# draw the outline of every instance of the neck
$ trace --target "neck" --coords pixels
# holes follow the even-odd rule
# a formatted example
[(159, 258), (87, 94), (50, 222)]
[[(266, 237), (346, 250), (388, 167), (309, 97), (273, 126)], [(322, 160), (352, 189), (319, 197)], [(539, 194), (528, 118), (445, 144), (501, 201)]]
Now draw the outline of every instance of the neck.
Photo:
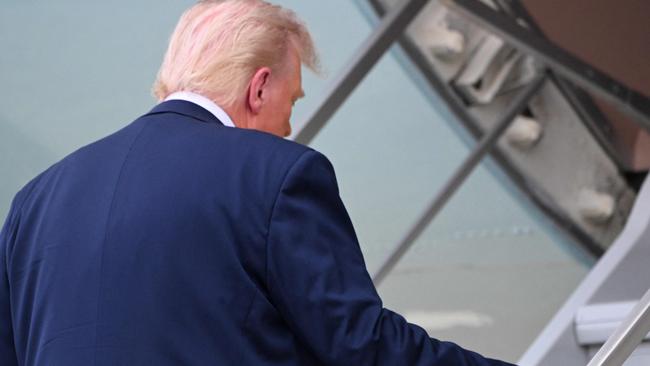
[(247, 128), (248, 124), (248, 120), (247, 115), (242, 109), (235, 106), (230, 106), (226, 107), (221, 107), (231, 118), (236, 127), (241, 128)]

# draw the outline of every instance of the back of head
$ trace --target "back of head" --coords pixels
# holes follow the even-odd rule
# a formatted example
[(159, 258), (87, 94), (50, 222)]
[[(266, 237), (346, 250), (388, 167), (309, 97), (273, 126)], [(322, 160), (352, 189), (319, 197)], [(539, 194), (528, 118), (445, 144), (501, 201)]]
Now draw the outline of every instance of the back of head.
[(318, 69), (318, 61), (311, 37), (304, 25), (292, 11), (273, 5), (261, 0), (203, 0), (186, 11), (182, 16), (171, 38), (169, 46), (154, 86), (154, 94), (160, 101), (176, 91), (189, 91), (201, 94), (226, 107), (232, 105), (245, 93), (251, 76), (261, 67), (280, 68), (283, 62), (289, 47), (295, 47), (303, 64), (315, 71)]

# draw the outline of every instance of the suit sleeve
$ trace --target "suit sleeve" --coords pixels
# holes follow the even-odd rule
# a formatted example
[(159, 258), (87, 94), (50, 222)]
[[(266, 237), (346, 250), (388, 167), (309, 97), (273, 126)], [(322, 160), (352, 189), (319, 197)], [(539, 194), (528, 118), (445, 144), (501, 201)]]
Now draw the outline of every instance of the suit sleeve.
[(10, 304), (10, 295), (8, 275), (7, 255), (9, 244), (14, 238), (16, 223), (15, 203), (16, 199), (0, 232), (0, 365), (7, 366), (17, 366), (18, 363), (15, 351)]
[(333, 168), (323, 155), (314, 151), (308, 151), (302, 155), (289, 171), (277, 197), (270, 222), (267, 249), (267, 284), (271, 298), (296, 336), (326, 365), (503, 365), (507, 363), (488, 359), (448, 342), (441, 342), (430, 338), (422, 328), (409, 323), (400, 315), (384, 308), (367, 271), (352, 224), (340, 198)]

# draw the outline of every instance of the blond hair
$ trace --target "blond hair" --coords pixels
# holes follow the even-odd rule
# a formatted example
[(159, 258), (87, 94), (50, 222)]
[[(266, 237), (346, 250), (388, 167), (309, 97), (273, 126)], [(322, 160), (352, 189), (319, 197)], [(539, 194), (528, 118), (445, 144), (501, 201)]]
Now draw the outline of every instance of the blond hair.
[(168, 49), (153, 88), (154, 95), (160, 100), (177, 91), (189, 91), (199, 93), (226, 107), (233, 105), (238, 99), (245, 95), (249, 80), (258, 69), (265, 66), (278, 70), (286, 60), (289, 46), (295, 47), (303, 64), (315, 72), (319, 70), (318, 59), (311, 37), (305, 26), (292, 11), (273, 5), (261, 0), (203, 0), (191, 7), (182, 15), (171, 38)]

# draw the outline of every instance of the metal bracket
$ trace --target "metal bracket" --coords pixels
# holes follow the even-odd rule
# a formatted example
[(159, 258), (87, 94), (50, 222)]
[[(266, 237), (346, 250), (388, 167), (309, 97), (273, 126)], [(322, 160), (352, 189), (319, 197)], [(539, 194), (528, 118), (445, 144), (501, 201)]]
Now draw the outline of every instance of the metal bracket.
[(618, 105), (622, 110), (630, 115), (640, 125), (650, 131), (650, 99), (642, 94), (628, 87), (590, 65), (584, 62), (545, 39), (535, 34), (515, 21), (477, 0), (442, 0), (447, 4), (474, 21), (481, 24), (510, 43), (521, 51), (532, 55), (544, 63), (551, 69), (584, 88), (589, 90)]

